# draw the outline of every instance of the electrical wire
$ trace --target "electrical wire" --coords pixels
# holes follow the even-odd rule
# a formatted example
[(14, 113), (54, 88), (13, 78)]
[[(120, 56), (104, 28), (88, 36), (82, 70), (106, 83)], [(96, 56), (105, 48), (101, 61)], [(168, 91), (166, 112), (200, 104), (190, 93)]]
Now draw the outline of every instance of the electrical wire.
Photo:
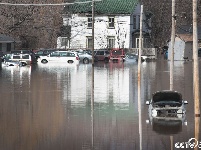
[[(81, 2), (67, 3), (58, 3), (50, 4), (52, 3), (48, 4), (27, 4), (23, 3), (19, 4), (13, 3), (0, 3), (0, 5), (16, 6), (63, 6), (68, 5), (79, 4), (90, 3), (93, 1), (84, 1), (86, 2)], [(95, 2), (100, 1), (102, 0), (94, 0)]]

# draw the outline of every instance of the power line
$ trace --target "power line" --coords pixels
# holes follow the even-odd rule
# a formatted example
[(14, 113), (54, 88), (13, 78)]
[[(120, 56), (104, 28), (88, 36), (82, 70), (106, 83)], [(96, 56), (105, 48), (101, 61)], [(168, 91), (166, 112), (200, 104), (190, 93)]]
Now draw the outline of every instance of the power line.
[[(0, 5), (15, 6), (63, 6), (68, 5), (79, 4), (90, 3), (93, 1), (84, 1), (86, 2), (81, 2), (67, 3), (58, 3), (50, 4), (52, 3), (48, 4), (27, 4), (23, 3), (19, 4), (13, 3), (0, 3)], [(94, 0), (97, 1), (102, 1), (100, 0)]]

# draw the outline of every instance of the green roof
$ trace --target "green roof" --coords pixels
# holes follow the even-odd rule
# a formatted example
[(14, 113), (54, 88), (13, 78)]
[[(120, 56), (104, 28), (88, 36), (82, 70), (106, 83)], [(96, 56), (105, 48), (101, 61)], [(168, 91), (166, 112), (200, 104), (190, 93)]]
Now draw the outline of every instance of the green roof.
[[(140, 0), (106, 0), (98, 1), (94, 0), (95, 7), (94, 10), (96, 14), (129, 14), (133, 13), (134, 10), (139, 1)], [(71, 5), (66, 6), (65, 9), (66, 12), (77, 13), (91, 13), (92, 11), (92, 6), (91, 2), (88, 1), (90, 0), (75, 0), (75, 3)], [(90, 3), (79, 3), (81, 2), (88, 2)]]

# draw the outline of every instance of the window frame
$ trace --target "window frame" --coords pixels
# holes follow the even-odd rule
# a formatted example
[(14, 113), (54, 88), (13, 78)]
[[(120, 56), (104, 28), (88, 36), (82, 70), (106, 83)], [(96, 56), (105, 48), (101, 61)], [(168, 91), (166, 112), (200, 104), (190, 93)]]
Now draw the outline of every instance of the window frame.
[(87, 16), (87, 28), (90, 29), (92, 28), (92, 16)]
[[(108, 36), (107, 39), (107, 47), (110, 48), (115, 48), (115, 36)], [(110, 40), (111, 40), (111, 41), (110, 42)]]
[(113, 16), (109, 16), (108, 19), (108, 28), (110, 29), (114, 29), (115, 27), (115, 17)]
[[(86, 39), (86, 47), (88, 48), (92, 48), (92, 43), (93, 45), (92, 40), (92, 36), (87, 36)], [(91, 43), (90, 44), (90, 42), (91, 42)]]

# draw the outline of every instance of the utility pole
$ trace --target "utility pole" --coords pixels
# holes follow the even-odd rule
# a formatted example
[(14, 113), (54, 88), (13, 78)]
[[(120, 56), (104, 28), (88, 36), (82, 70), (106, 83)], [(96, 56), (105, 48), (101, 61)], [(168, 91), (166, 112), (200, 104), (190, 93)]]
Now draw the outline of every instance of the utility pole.
[(94, 17), (95, 19), (94, 14), (94, 0), (92, 0), (92, 66), (94, 66)]
[(172, 0), (172, 25), (171, 40), (171, 56), (170, 61), (171, 59), (170, 64), (170, 90), (173, 90), (173, 78), (174, 64), (174, 52), (175, 38), (175, 29), (176, 23), (175, 8), (175, 0)]
[(141, 59), (142, 43), (142, 26), (143, 10), (143, 5), (141, 5), (141, 9), (140, 20), (140, 31), (139, 44), (138, 59), (138, 105), (139, 121), (139, 128), (140, 144), (140, 150), (142, 150), (142, 126), (141, 111)]
[(193, 72), (193, 85), (194, 89), (193, 87), (194, 93), (194, 105), (195, 117), (200, 117), (200, 109), (199, 105), (200, 107), (199, 98), (200, 97), (199, 90), (199, 72), (198, 55), (198, 39), (197, 22), (197, 0), (193, 0), (193, 65), (194, 63)]

